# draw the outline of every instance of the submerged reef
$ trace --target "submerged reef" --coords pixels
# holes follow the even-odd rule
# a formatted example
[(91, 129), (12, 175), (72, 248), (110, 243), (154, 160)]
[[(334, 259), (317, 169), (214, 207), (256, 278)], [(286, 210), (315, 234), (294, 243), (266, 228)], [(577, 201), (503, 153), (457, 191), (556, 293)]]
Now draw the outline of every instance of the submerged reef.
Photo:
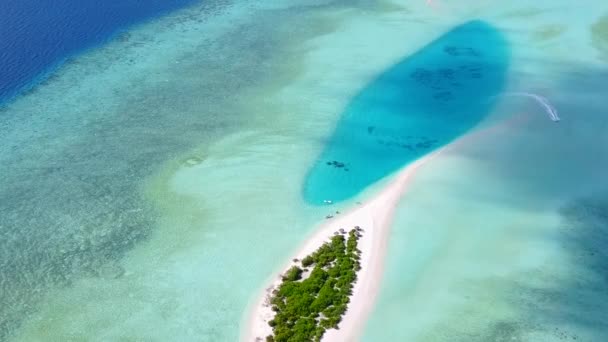
[(608, 61), (608, 14), (603, 16), (596, 22), (591, 26), (591, 31), (592, 43), (595, 49), (599, 52), (601, 59)]
[(321, 154), (306, 176), (302, 192), (306, 201), (312, 204), (321, 205), (350, 199), (375, 182), (396, 171), (403, 166), (462, 135), (490, 113), (497, 95), (503, 90), (509, 55), (506, 42), (500, 32), (482, 21), (472, 21), (456, 27), (417, 52), (394, 65), (364, 87), (345, 109)]
[(532, 39), (536, 41), (545, 41), (553, 39), (558, 38), (564, 33), (566, 32), (566, 25), (551, 24), (540, 28), (536, 30), (532, 34)]
[(278, 288), (272, 291), (270, 302), (272, 309), (276, 314), (269, 324), (273, 329), (273, 334), (266, 337), (266, 342), (309, 341), (320, 341), (323, 335), (327, 329), (337, 328), (347, 308), (357, 276), (356, 272), (360, 270), (360, 252), (356, 247), (362, 231), (358, 226), (348, 232), (348, 237), (343, 229), (331, 238), (331, 241), (324, 244), (312, 254), (307, 256), (300, 261), (300, 265), (293, 265), (282, 277), (283, 282)]
[(527, 336), (546, 336), (546, 340), (557, 341), (604, 341), (608, 335), (608, 327), (605, 323), (605, 314), (608, 310), (608, 234), (608, 192), (601, 192), (596, 194), (570, 200), (559, 210), (561, 225), (555, 229), (555, 239), (560, 241), (560, 246), (567, 254), (572, 265), (545, 265), (534, 274), (525, 273), (514, 279), (511, 290), (504, 292), (508, 301), (522, 307), (521, 318), (505, 322), (497, 322), (490, 325), (475, 338), (469, 336), (453, 339), (457, 341), (514, 341), (527, 340)]

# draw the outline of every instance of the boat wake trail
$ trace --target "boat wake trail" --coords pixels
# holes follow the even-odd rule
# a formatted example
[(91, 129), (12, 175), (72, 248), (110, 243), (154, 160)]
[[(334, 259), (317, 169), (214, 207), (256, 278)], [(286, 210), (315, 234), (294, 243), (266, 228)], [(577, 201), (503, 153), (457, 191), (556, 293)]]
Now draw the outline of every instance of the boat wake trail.
[(533, 99), (543, 107), (549, 116), (552, 121), (557, 122), (561, 120), (556, 109), (553, 107), (547, 99), (543, 97), (533, 93), (523, 92), (510, 92), (502, 94), (502, 96), (517, 97), (528, 97)]

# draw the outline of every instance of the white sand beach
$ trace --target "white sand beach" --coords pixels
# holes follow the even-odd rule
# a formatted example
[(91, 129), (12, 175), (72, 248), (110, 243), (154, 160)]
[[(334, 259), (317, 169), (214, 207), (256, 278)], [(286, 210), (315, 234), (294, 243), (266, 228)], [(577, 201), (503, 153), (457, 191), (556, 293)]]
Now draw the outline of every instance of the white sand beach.
[(296, 258), (300, 260), (313, 252), (332, 237), (335, 232), (342, 228), (348, 230), (358, 226), (364, 230), (359, 242), (362, 269), (358, 273), (358, 278), (353, 290), (351, 301), (338, 329), (328, 330), (323, 337), (323, 342), (340, 342), (357, 340), (367, 318), (372, 309), (379, 290), (383, 272), (383, 266), (394, 210), (407, 186), (419, 168), (439, 153), (439, 151), (418, 160), (405, 168), (375, 196), (346, 213), (336, 215), (320, 226), (315, 232), (289, 260), (290, 260), (273, 279), (261, 294), (259, 300), (251, 307), (241, 340), (246, 341), (264, 341), (265, 337), (273, 333), (267, 322), (272, 319), (274, 313), (268, 303), (269, 294), (281, 283), (281, 275), (294, 264), (291, 260)]

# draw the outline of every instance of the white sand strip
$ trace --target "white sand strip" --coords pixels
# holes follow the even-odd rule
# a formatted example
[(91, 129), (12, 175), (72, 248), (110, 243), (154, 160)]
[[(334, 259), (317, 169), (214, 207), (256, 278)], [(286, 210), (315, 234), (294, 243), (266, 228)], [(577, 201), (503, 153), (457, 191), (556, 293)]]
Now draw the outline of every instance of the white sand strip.
[[(401, 196), (418, 168), (439, 153), (439, 151), (418, 160), (400, 171), (392, 181), (376, 195), (361, 205), (344, 214), (339, 215), (329, 220), (318, 228), (315, 232), (292, 257), (300, 260), (306, 256), (312, 253), (333, 236), (335, 232), (342, 228), (347, 231), (359, 225), (364, 231), (359, 241), (358, 247), (361, 251), (361, 266), (349, 305), (338, 330), (334, 329), (328, 330), (323, 337), (322, 342), (341, 342), (357, 340), (372, 308), (379, 290), (383, 272), (383, 266), (391, 224), (395, 208)], [(281, 282), (281, 277), (279, 273), (267, 287), (251, 310), (242, 335), (242, 340), (247, 342), (256, 341), (265, 341), (265, 337), (273, 333), (267, 322), (275, 315), (268, 302), (271, 291), (279, 286)], [(291, 260), (282, 270), (281, 275), (294, 264)]]

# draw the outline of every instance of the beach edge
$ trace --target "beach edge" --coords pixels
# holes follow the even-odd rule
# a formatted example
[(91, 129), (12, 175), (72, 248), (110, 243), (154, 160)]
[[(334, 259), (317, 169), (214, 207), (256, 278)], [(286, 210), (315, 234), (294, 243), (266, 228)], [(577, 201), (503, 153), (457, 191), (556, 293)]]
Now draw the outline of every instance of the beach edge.
[(418, 159), (400, 170), (394, 175), (392, 180), (375, 195), (343, 214), (337, 216), (319, 225), (311, 236), (304, 241), (284, 266), (280, 268), (280, 272), (274, 273), (258, 295), (252, 305), (248, 307), (246, 315), (242, 325), (240, 340), (244, 342), (259, 341), (264, 341), (267, 336), (273, 333), (268, 321), (274, 316), (268, 301), (271, 292), (281, 284), (281, 275), (294, 264), (293, 259), (300, 260), (312, 253), (342, 228), (347, 230), (357, 226), (363, 228), (363, 234), (358, 243), (358, 247), (361, 251), (361, 269), (357, 274), (357, 280), (353, 288), (353, 293), (350, 297), (350, 302), (340, 324), (338, 329), (328, 329), (322, 338), (322, 342), (332, 342), (355, 341), (359, 338), (366, 321), (375, 304), (382, 280), (384, 268), (384, 263), (395, 210), (401, 199), (418, 170), (440, 153), (441, 149)]

